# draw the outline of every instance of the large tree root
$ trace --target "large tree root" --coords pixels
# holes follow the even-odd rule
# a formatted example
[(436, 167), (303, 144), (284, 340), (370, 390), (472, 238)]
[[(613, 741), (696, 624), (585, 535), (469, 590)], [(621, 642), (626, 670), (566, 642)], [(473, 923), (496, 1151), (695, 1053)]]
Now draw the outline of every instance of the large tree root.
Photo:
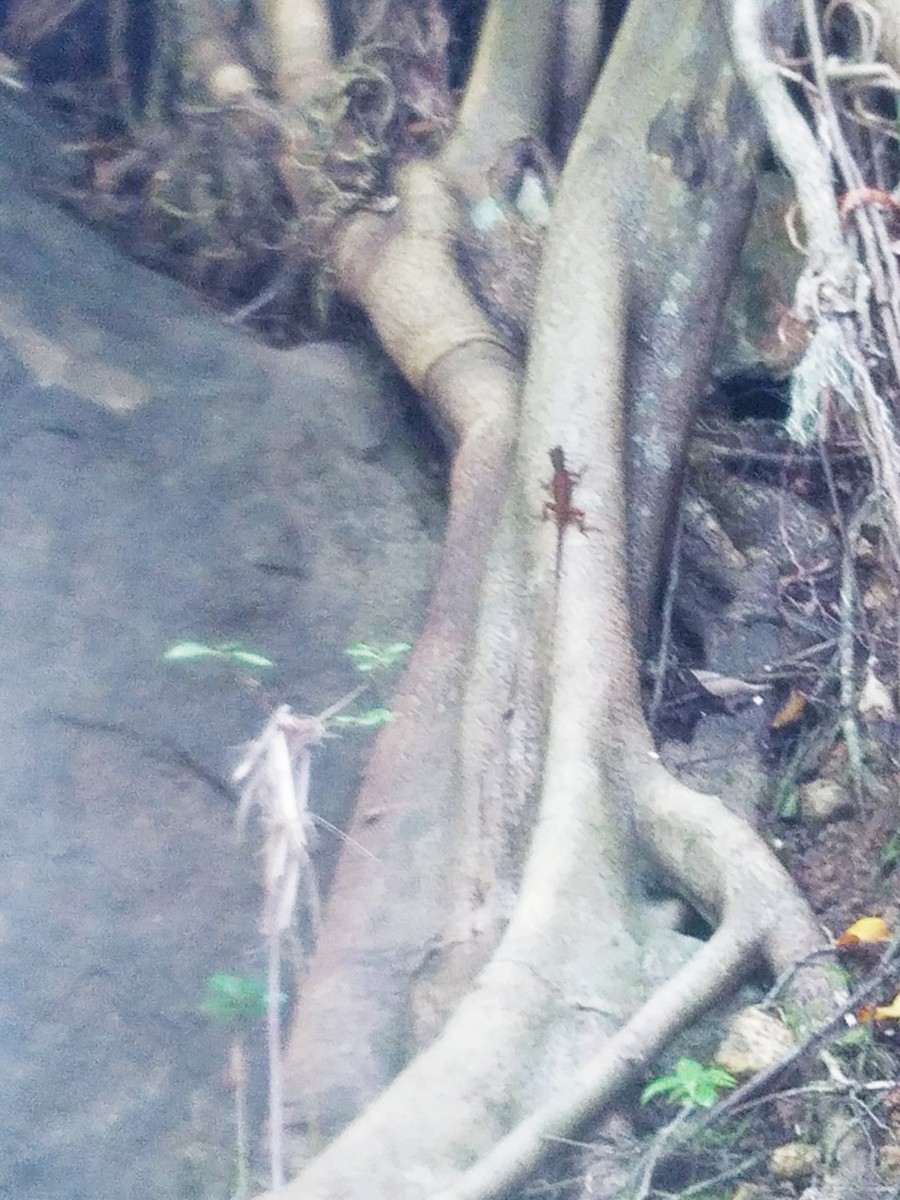
[[(753, 833), (716, 801), (657, 778), (657, 796), (648, 796), (649, 820), (672, 862), (690, 863), (689, 879), (701, 867), (708, 870), (705, 902), (725, 901), (717, 933), (583, 1064), (572, 1083), (559, 1087), (508, 1133), (504, 1130), (515, 1107), (524, 1108), (527, 1074), (539, 1070), (541, 1054), (560, 1038), (571, 1046), (593, 1039), (608, 1019), (608, 999), (592, 1001), (607, 1012), (592, 1013), (583, 970), (577, 994), (553, 945), (572, 936), (573, 915), (565, 903), (557, 902), (555, 916), (547, 916), (548, 879), (525, 880), (518, 914), (495, 956), (438, 1041), (427, 1050), (281, 1194), (310, 1200), (391, 1195), (399, 1200), (440, 1196), (442, 1200), (483, 1200), (524, 1176), (545, 1152), (547, 1137), (570, 1135), (621, 1087), (641, 1073), (673, 1034), (722, 996), (747, 969), (762, 959), (779, 969), (820, 944), (820, 936), (789, 881)], [(535, 875), (546, 876), (546, 847), (535, 847)], [(675, 808), (682, 813), (689, 807), (688, 820), (673, 820)], [(596, 955), (604, 955), (603, 936), (597, 938)], [(621, 974), (615, 974), (616, 991), (624, 990)], [(677, 828), (677, 846), (666, 835)], [(616, 972), (605, 956), (604, 971)], [(549, 958), (558, 959), (553, 975)]]
[[(526, 1174), (542, 1153), (547, 1136), (570, 1133), (647, 1066), (666, 1041), (761, 962), (777, 974), (821, 945), (821, 935), (788, 877), (759, 837), (719, 801), (678, 784), (658, 764), (641, 713), (626, 572), (626, 397), (672, 400), (659, 440), (639, 445), (652, 487), (642, 555), (640, 615), (649, 610), (648, 574), (664, 530), (658, 510), (672, 490), (694, 380), (711, 354), (714, 320), (693, 328), (725, 246), (737, 246), (744, 215), (725, 211), (735, 197), (747, 205), (746, 138), (732, 159), (726, 113), (736, 108), (718, 34), (707, 46), (719, 79), (714, 129), (691, 133), (707, 156), (704, 187), (666, 156), (673, 114), (659, 127), (654, 100), (642, 98), (621, 142), (609, 150), (611, 98), (600, 96), (576, 141), (554, 211), (513, 464), (514, 373), (487, 353), (487, 390), (472, 350), (492, 341), (459, 303), (456, 341), (440, 340), (436, 318), (417, 292), (396, 285), (446, 266), (449, 216), (419, 225), (413, 199), (439, 184), (424, 166), (408, 173), (404, 207), (393, 218), (365, 217), (348, 234), (342, 272), (345, 290), (371, 312), (389, 349), (433, 402), (458, 441), (446, 554), (432, 613), (401, 698), (398, 724), (382, 738), (351, 835), (382, 861), (344, 859), (290, 1047), (288, 1092), (313, 1152), (317, 1134), (334, 1137), (279, 1194), (299, 1200), (482, 1200)], [(707, 241), (675, 269), (676, 243), (653, 247), (653, 270), (624, 263), (649, 238), (643, 225), (635, 234), (632, 195), (602, 175), (610, 163), (640, 170), (649, 157), (642, 204), (649, 215), (666, 200), (681, 226), (704, 217)], [(548, 448), (563, 444), (575, 468), (588, 531), (563, 528), (561, 571), (555, 571), (557, 529), (540, 521)], [(705, 946), (659, 926), (640, 882), (648, 862), (716, 928)], [(691, 39), (713, 19), (708, 5), (695, 0), (688, 32), (659, 69), (663, 93), (698, 51)], [(821, 974), (809, 972), (796, 990), (812, 1022), (826, 1013), (831, 989)], [(628, 329), (658, 332), (672, 360), (629, 345)], [(639, 49), (620, 33), (620, 74)], [(631, 38), (649, 26), (640, 3), (633, 5)], [(531, 832), (523, 872), (517, 860), (523, 825)], [(676, 356), (679, 332), (686, 338), (688, 366)], [(654, 153), (646, 155), (648, 120), (655, 130)], [(656, 277), (659, 313), (647, 315)]]

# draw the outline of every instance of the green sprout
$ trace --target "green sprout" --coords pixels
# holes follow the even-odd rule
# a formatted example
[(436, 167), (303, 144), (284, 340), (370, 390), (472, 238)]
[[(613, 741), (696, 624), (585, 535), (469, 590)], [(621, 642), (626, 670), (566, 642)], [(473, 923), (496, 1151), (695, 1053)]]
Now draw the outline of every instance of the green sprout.
[(172, 645), (163, 653), (163, 660), (169, 662), (194, 662), (206, 659), (213, 659), (252, 668), (270, 668), (275, 665), (270, 659), (254, 651), (244, 649), (239, 643), (227, 642), (214, 645), (192, 641), (184, 641)]
[(643, 1090), (639, 1100), (643, 1106), (656, 1097), (663, 1097), (667, 1103), (687, 1109), (710, 1108), (716, 1104), (720, 1092), (734, 1088), (737, 1082), (731, 1074), (724, 1069), (714, 1066), (706, 1067), (694, 1059), (682, 1058), (676, 1064), (672, 1073), (655, 1078)]
[(412, 648), (409, 643), (398, 642), (383, 646), (372, 645), (365, 643), (357, 643), (347, 648), (346, 653), (351, 659), (358, 670), (363, 673), (392, 669), (399, 665)]
[(251, 1022), (267, 1014), (268, 1008), (266, 981), (257, 978), (223, 973), (217, 973), (207, 977), (200, 1012), (230, 1029), (227, 1078), (234, 1095), (235, 1154), (236, 1181), (233, 1200), (246, 1200), (250, 1193), (249, 1162), (247, 1127), (247, 1052), (244, 1040), (244, 1031)]
[(390, 722), (394, 719), (390, 710), (383, 708), (374, 708), (362, 713), (354, 715), (350, 714), (340, 714), (331, 719), (334, 726), (370, 729), (378, 728)]
[[(397, 642), (382, 646), (365, 643), (356, 643), (348, 647), (345, 652), (353, 662), (359, 672), (366, 674), (396, 669), (413, 647), (407, 642)], [(382, 707), (375, 707), (358, 714), (348, 714), (344, 713), (330, 717), (332, 724), (339, 727), (371, 730), (379, 728), (393, 720), (393, 715), (390, 710)], [(363, 685), (351, 694), (347, 699), (352, 699), (367, 688)]]
[(231, 1026), (248, 1023), (253, 1020), (265, 1016), (267, 1009), (266, 981), (257, 978), (220, 973), (209, 976), (206, 980), (206, 990), (200, 1006), (201, 1014), (223, 1024)]

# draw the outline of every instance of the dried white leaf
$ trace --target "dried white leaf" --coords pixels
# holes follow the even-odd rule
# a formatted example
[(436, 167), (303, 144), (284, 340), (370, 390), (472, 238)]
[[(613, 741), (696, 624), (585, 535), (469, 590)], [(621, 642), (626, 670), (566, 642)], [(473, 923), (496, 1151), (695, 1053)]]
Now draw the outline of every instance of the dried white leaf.
[(240, 790), (238, 829), (242, 828), (250, 807), (258, 806), (264, 835), (263, 858), (263, 879), (266, 896), (260, 927), (266, 936), (289, 928), (295, 908), (301, 878), (306, 878), (312, 920), (315, 928), (318, 909), (318, 894), (309, 852), (312, 822), (309, 810), (309, 793), (311, 749), (328, 735), (324, 722), (316, 717), (298, 716), (285, 704), (274, 711), (257, 739), (250, 744), (231, 777)]
[(874, 663), (870, 659), (866, 669), (866, 676), (859, 694), (858, 710), (863, 718), (867, 720), (892, 720), (896, 718), (896, 709), (889, 690), (876, 676), (873, 669)]
[(713, 671), (695, 669), (690, 672), (704, 690), (715, 697), (723, 699), (746, 698), (758, 695), (768, 690), (769, 684), (756, 684), (734, 677), (729, 677)]

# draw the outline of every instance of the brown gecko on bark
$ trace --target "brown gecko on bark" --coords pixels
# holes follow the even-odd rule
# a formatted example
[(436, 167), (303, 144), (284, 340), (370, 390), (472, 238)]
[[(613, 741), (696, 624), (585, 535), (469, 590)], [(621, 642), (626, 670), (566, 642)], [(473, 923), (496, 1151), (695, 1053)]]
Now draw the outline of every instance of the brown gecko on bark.
[(558, 583), (560, 572), (563, 540), (566, 527), (574, 524), (583, 534), (587, 533), (584, 510), (574, 506), (572, 502), (574, 487), (582, 473), (571, 471), (566, 465), (564, 452), (561, 446), (555, 446), (548, 452), (553, 468), (553, 475), (547, 486), (553, 498), (544, 503), (542, 511), (542, 519), (546, 521), (551, 518), (555, 521), (557, 534), (556, 543), (555, 576)]

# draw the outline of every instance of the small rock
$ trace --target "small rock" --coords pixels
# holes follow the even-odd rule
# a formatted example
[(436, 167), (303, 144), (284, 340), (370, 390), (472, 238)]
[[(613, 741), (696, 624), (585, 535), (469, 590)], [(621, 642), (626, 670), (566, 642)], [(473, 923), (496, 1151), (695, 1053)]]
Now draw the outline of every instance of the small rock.
[(852, 797), (843, 785), (832, 779), (818, 778), (801, 785), (798, 792), (802, 817), (809, 820), (826, 821), (839, 819), (850, 815), (854, 810), (854, 802)]
[(791, 1142), (776, 1148), (772, 1153), (769, 1164), (772, 1174), (781, 1179), (801, 1180), (813, 1174), (820, 1167), (820, 1154), (817, 1146), (809, 1143)]
[(896, 1145), (884, 1145), (879, 1152), (879, 1168), (881, 1173), (887, 1178), (894, 1180), (900, 1178), (900, 1146)]
[(875, 673), (875, 668), (878, 664), (875, 658), (871, 657), (868, 662), (864, 681), (861, 688), (857, 704), (858, 711), (866, 721), (880, 720), (885, 721), (895, 720), (897, 715), (896, 708), (890, 691)]
[(771, 1200), (771, 1192), (761, 1185), (753, 1183), (744, 1182), (739, 1184), (732, 1197), (731, 1200)]
[(212, 74), (209, 81), (210, 90), (215, 98), (223, 103), (237, 98), (250, 96), (255, 90), (255, 82), (250, 72), (242, 65), (235, 63), (228, 63), (217, 68)]
[(777, 1019), (754, 1005), (738, 1012), (730, 1023), (729, 1032), (714, 1056), (716, 1063), (739, 1079), (746, 1079), (778, 1063), (794, 1049), (795, 1041), (788, 1029)]

